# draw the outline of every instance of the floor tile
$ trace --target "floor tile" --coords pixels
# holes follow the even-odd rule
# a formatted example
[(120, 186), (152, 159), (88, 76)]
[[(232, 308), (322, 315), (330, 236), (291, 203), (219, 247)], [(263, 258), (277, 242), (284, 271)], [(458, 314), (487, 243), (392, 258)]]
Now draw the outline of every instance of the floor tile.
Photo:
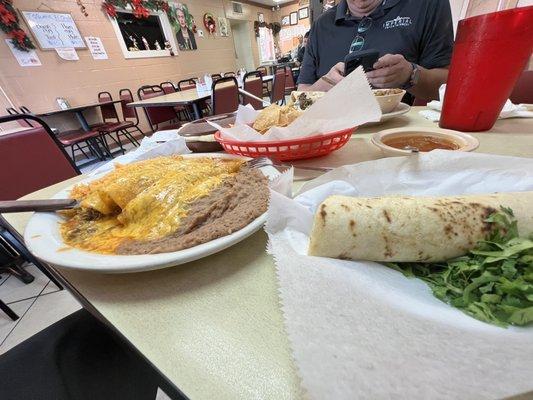
[(37, 296), (43, 289), (50, 280), (36, 267), (31, 263), (25, 270), (34, 276), (35, 280), (27, 285), (11, 274), (4, 283), (0, 287), (0, 297), (5, 303), (9, 304), (14, 302), (31, 298)]
[[(1, 344), (11, 331), (11, 330), (15, 328), (17, 324), (21, 319), (14, 321), (10, 319), (7, 315), (0, 311), (0, 342)], [(29, 300), (21, 301), (8, 306), (20, 317), (24, 316), (23, 315), (31, 305), (35, 299), (27, 299)], [(0, 347), (0, 354), (1, 352), (1, 345)]]
[(60, 290), (51, 280), (40, 295), (44, 295), (56, 292)]
[(33, 304), (0, 347), (0, 354), (3, 353), (57, 321), (81, 308), (80, 305), (68, 291), (64, 290), (58, 292), (38, 297)]

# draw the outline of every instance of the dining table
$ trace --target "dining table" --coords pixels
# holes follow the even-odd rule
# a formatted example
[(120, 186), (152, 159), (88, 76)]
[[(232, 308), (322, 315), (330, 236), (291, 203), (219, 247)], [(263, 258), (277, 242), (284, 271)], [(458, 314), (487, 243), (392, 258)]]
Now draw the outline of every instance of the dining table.
[[(118, 333), (158, 371), (162, 374), (175, 389), (190, 399), (301, 399), (307, 396), (301, 388), (297, 369), (291, 354), (291, 347), (284, 326), (283, 313), (278, 294), (278, 287), (274, 260), (267, 252), (267, 235), (261, 230), (239, 243), (223, 251), (187, 264), (148, 272), (121, 274), (107, 274), (65, 269), (54, 270), (76, 298), (91, 312)], [(324, 157), (295, 162), (295, 179), (293, 191), (297, 191), (303, 183), (321, 173), (298, 170), (298, 166), (334, 167), (382, 158), (384, 154), (369, 141), (373, 133), (390, 128), (437, 127), (436, 123), (423, 118), (419, 113), (425, 107), (412, 107), (408, 113), (381, 123), (358, 127), (345, 147)], [(490, 131), (469, 133), (481, 142), (475, 152), (533, 158), (533, 119), (514, 118), (498, 120)], [(28, 199), (48, 198), (66, 187), (87, 178), (82, 175), (51, 186), (24, 197)], [(22, 234), (32, 213), (5, 214), (7, 220)], [(182, 91), (168, 96), (184, 96)]]
[(83, 113), (86, 110), (96, 108), (107, 105), (119, 103), (122, 101), (120, 100), (111, 100), (109, 101), (105, 101), (74, 106), (68, 108), (62, 109), (57, 109), (39, 113), (34, 115), (38, 117), (48, 117), (61, 114), (72, 113), (76, 116), (81, 127), (85, 131), (90, 131), (91, 128), (85, 117)]
[[(151, 107), (184, 106), (189, 106), (192, 108), (194, 117), (195, 120), (203, 118), (201, 103), (211, 98), (212, 90), (199, 90), (195, 88), (179, 91), (129, 103), (128, 104), (129, 107), (137, 107), (144, 108)], [(267, 83), (273, 81), (273, 75), (266, 75), (262, 77), (262, 81)]]

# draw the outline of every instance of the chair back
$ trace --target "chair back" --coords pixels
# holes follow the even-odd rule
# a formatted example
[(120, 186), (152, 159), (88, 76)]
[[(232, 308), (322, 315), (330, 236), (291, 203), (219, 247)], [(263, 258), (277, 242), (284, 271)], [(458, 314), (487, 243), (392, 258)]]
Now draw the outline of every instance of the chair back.
[[(172, 106), (160, 106), (156, 107), (143, 107), (144, 111), (152, 130), (154, 132), (158, 129), (157, 125), (161, 123), (167, 122), (177, 118), (176, 112)], [(151, 98), (157, 97), (165, 94), (162, 88), (156, 85), (153, 85), (148, 87), (141, 87), (138, 91), (139, 96), (140, 100), (145, 100)]]
[[(244, 75), (244, 90), (260, 98), (264, 97), (263, 96), (263, 86), (262, 75), (260, 71), (252, 71)], [(251, 104), (254, 109), (259, 110), (264, 108), (263, 103), (258, 100), (253, 99), (247, 96), (243, 95), (243, 105)]]
[(239, 103), (239, 93), (237, 80), (233, 77), (224, 77), (213, 82), (212, 87), (212, 93), (211, 98), (214, 115), (230, 113), (237, 110)]
[(276, 103), (280, 103), (284, 101), (285, 91), (285, 83), (286, 77), (284, 69), (281, 68), (276, 70), (272, 86), (271, 99), (272, 104)]
[(289, 93), (294, 90), (296, 90), (296, 86), (293, 73), (291, 67), (287, 66), (284, 67), (285, 71), (285, 91)]
[(510, 100), (515, 104), (521, 104), (519, 103), (529, 104), (533, 103), (533, 70), (528, 71), (524, 71), (518, 80), (510, 96)]
[[(116, 121), (120, 121), (114, 104), (100, 105), (100, 109), (102, 116), (104, 122), (110, 119)], [(105, 91), (98, 93), (98, 102), (102, 103), (110, 101), (113, 101), (112, 96), (110, 92)]]
[(188, 90), (196, 88), (196, 82), (193, 77), (188, 79), (185, 79), (178, 82), (178, 89), (179, 91)]
[(69, 157), (60, 143), (45, 122), (34, 116), (28, 115), (15, 115), (11, 116), (0, 117), (0, 124), (23, 119), (31, 120), (35, 127), (25, 130), (8, 134), (0, 135), (0, 193), (0, 200), (14, 200), (24, 195), (78, 175), (80, 171)]
[(172, 82), (168, 81), (166, 82), (162, 82), (159, 86), (161, 87), (165, 94), (168, 94), (176, 92), (176, 89)]
[(121, 100), (121, 108), (124, 119), (135, 119), (135, 125), (139, 124), (138, 123), (138, 119), (137, 108), (133, 107), (126, 106), (134, 101), (133, 95), (130, 89), (124, 88), (119, 91), (119, 96)]
[(213, 81), (215, 81), (223, 77), (222, 76), (222, 75), (217, 73), (216, 74), (212, 74), (211, 77)]
[(262, 66), (256, 68), (257, 71), (262, 72), (260, 73), (264, 76), (268, 75), (268, 71), (266, 67)]
[[(18, 119), (17, 122), (20, 126), (25, 127), (33, 127), (33, 126), (28, 120), (24, 119)], [(6, 110), (7, 111), (9, 115), (21, 115), (15, 108), (11, 107), (7, 107)], [(23, 114), (25, 114), (24, 111)], [(30, 114), (32, 113), (27, 113)]]
[(229, 71), (231, 72), (226, 72), (224, 73), (224, 77), (236, 77), (236, 76), (235, 72)]

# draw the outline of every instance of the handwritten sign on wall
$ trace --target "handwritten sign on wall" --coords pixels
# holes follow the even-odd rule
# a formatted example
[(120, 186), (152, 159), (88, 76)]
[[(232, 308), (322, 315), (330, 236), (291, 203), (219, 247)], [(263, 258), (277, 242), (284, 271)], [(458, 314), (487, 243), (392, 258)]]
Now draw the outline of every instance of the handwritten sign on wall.
[(52, 50), (60, 48), (86, 48), (85, 43), (70, 13), (33, 11), (21, 11), (22, 15), (33, 34), (41, 50)]

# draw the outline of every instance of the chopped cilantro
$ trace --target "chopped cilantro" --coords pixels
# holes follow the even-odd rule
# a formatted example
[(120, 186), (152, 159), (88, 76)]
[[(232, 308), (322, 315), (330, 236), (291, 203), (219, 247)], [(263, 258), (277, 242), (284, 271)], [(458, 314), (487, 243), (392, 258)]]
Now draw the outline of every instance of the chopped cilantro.
[(401, 272), (407, 277), (418, 277), (427, 283), (437, 298), (459, 309), (465, 313), (479, 320), (503, 327), (510, 325), (527, 325), (533, 322), (533, 240), (518, 237), (517, 221), (509, 208), (502, 207), (500, 211), (489, 216), (485, 221), (492, 223), (494, 228), (485, 240), (479, 242), (476, 247), (465, 256), (439, 263), (388, 263), (387, 265)]

